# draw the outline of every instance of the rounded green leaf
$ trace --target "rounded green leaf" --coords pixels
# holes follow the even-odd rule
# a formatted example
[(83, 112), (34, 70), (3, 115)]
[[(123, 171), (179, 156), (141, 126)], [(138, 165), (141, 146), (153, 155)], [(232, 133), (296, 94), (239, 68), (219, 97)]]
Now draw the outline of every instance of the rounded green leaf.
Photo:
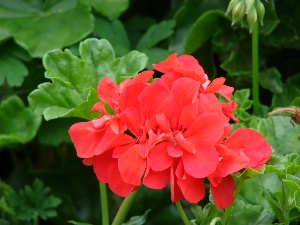
[(104, 39), (100, 40), (96, 39), (88, 39), (80, 43), (79, 51), (81, 58), (74, 55), (68, 50), (63, 51), (59, 50), (54, 50), (46, 54), (43, 61), (46, 71), (45, 76), (53, 81), (51, 83), (47, 82), (39, 85), (37, 89), (32, 92), (28, 97), (30, 106), (36, 113), (43, 114), (45, 119), (48, 120), (63, 117), (80, 117), (88, 120), (93, 119), (96, 115), (90, 113), (91, 108), (98, 100), (96, 88), (101, 78), (106, 76), (110, 78), (115, 82), (121, 79), (121, 77), (132, 77), (145, 68), (147, 61), (146, 55), (137, 51), (133, 51), (120, 58), (115, 58), (115, 53), (110, 43)]
[(300, 126), (293, 126), (290, 121), (290, 117), (273, 116), (266, 119), (261, 119), (258, 125), (258, 131), (265, 137), (268, 142), (272, 147), (274, 149), (274, 153), (280, 154), (284, 155), (290, 153), (300, 153), (298, 136), (300, 135)]
[(22, 61), (12, 56), (7, 54), (2, 54), (4, 55), (0, 55), (0, 87), (6, 81), (9, 86), (12, 87), (16, 87), (21, 86), (24, 80), (24, 77), (28, 75), (28, 70), (27, 68)]
[(50, 50), (70, 45), (80, 40), (92, 32), (94, 19), (90, 11), (90, 7), (73, 0), (55, 1), (57, 0), (43, 1), (36, 0), (30, 1), (8, 0), (0, 1), (0, 21), (0, 41), (10, 37), (13, 37), (17, 43), (26, 49), (34, 57), (41, 57)]
[(224, 12), (223, 12), (219, 10), (210, 10), (201, 15), (193, 25), (189, 31), (185, 42), (185, 53), (191, 53), (195, 51), (200, 47), (208, 40), (210, 39), (215, 32), (218, 25), (220, 19), (227, 19)]
[(130, 0), (91, 0), (92, 5), (95, 9), (96, 11), (100, 13), (107, 18), (111, 20), (116, 19), (129, 7)]
[(8, 146), (14, 144), (24, 144), (32, 140), (35, 136), (40, 125), (41, 121), (41, 116), (34, 114), (29, 108), (25, 107), (21, 99), (17, 96), (12, 96), (2, 102), (0, 106), (0, 147)]

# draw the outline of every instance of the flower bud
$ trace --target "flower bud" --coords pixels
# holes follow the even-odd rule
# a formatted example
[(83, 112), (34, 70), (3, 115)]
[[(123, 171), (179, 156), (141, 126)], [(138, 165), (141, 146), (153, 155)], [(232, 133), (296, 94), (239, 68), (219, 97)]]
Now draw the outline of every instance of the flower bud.
[(265, 12), (265, 8), (263, 4), (260, 0), (256, 0), (256, 4), (255, 5), (259, 21), (260, 21), (261, 25), (263, 25), (263, 20)]
[(248, 11), (247, 16), (247, 22), (250, 32), (251, 33), (253, 29), (254, 25), (257, 20), (257, 14), (256, 9), (253, 4), (253, 7)]
[(241, 0), (231, 0), (226, 11), (226, 14), (229, 15), (229, 13), (233, 10), (234, 6)]
[(257, 0), (245, 0), (246, 9), (246, 13), (248, 13), (253, 6), (254, 8), (254, 5), (256, 1)]
[(246, 11), (246, 4), (245, 6), (244, 1), (241, 1), (237, 3), (234, 7), (232, 11), (232, 24), (234, 24), (242, 20), (245, 15)]

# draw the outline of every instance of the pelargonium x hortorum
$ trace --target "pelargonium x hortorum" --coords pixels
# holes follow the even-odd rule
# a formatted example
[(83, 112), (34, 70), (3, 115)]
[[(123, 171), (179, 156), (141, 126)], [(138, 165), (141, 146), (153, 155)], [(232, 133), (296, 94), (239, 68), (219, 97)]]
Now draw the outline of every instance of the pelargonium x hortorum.
[[(142, 184), (153, 189), (161, 189), (170, 184), (172, 202), (176, 202), (185, 199), (192, 203), (196, 203), (203, 199), (205, 195), (204, 178), (209, 179), (212, 196), (218, 209), (227, 208), (234, 201), (233, 194), (235, 187), (235, 183), (231, 174), (245, 168), (250, 168), (257, 170), (270, 158), (271, 148), (262, 136), (254, 130), (244, 128), (237, 129), (230, 135), (230, 119), (238, 123), (232, 112), (236, 106), (235, 102), (230, 98), (234, 88), (224, 85), (225, 79), (221, 77), (210, 82), (207, 76), (194, 57), (187, 55), (178, 56), (173, 54), (164, 61), (152, 66), (163, 75), (152, 82), (148, 83), (154, 73), (153, 71), (147, 71), (137, 74), (134, 78), (125, 80), (118, 85), (113, 82), (108, 78), (103, 78), (99, 83), (97, 90), (100, 101), (94, 105), (91, 112), (100, 112), (101, 116), (88, 122), (75, 123), (70, 129), (69, 133), (76, 149), (78, 157), (83, 158), (84, 165), (93, 165), (94, 171), (100, 182), (107, 183), (113, 192), (124, 197), (128, 195)], [(215, 94), (223, 96), (228, 102), (221, 103)], [(107, 111), (108, 106), (113, 113)]]

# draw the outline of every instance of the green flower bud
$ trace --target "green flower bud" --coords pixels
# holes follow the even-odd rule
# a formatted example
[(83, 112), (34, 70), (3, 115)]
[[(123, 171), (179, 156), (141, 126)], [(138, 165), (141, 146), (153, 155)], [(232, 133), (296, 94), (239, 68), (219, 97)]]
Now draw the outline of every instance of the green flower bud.
[(245, 0), (246, 10), (246, 12), (247, 14), (254, 5), (256, 0)]
[(229, 15), (230, 11), (231, 12), (234, 7), (240, 0), (231, 0), (227, 8), (226, 14)]
[(261, 24), (262, 26), (263, 24), (263, 20), (265, 12), (265, 8), (263, 4), (260, 0), (256, 0), (256, 4), (255, 5), (257, 13), (258, 18)]
[(241, 1), (237, 3), (234, 7), (232, 11), (232, 24), (234, 24), (242, 20), (245, 15), (246, 11), (246, 4), (245, 6), (244, 1)]
[(247, 16), (247, 22), (250, 32), (251, 33), (253, 29), (254, 25), (257, 20), (257, 14), (256, 9), (254, 6), (248, 11)]

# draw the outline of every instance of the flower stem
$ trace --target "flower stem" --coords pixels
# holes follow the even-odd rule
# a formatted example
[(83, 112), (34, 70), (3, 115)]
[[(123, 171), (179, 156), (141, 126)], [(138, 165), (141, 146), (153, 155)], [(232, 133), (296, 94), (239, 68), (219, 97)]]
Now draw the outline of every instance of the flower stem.
[(114, 219), (112, 223), (112, 225), (121, 225), (123, 222), (130, 208), (131, 204), (132, 204), (134, 199), (138, 192), (138, 190), (131, 193), (131, 194), (124, 199)]
[[(227, 209), (226, 207), (223, 217), (223, 224), (226, 225), (228, 219), (230, 215), (233, 204), (233, 202)], [(246, 179), (242, 177), (241, 177), (240, 181), (235, 191), (234, 192), (233, 197), (234, 195), (234, 198), (235, 200), (238, 195)]]
[(259, 38), (258, 30), (259, 24), (258, 26), (258, 21), (256, 21), (253, 28), (252, 35), (252, 81), (253, 101), (253, 110), (255, 115), (258, 115), (259, 113), (259, 52), (258, 54), (259, 49), (258, 36)]
[(175, 204), (182, 219), (185, 225), (190, 225), (190, 223), (181, 205), (180, 201), (176, 202)]
[(109, 213), (108, 206), (107, 195), (106, 184), (99, 182), (100, 190), (101, 205), (102, 215), (102, 225), (109, 225)]

